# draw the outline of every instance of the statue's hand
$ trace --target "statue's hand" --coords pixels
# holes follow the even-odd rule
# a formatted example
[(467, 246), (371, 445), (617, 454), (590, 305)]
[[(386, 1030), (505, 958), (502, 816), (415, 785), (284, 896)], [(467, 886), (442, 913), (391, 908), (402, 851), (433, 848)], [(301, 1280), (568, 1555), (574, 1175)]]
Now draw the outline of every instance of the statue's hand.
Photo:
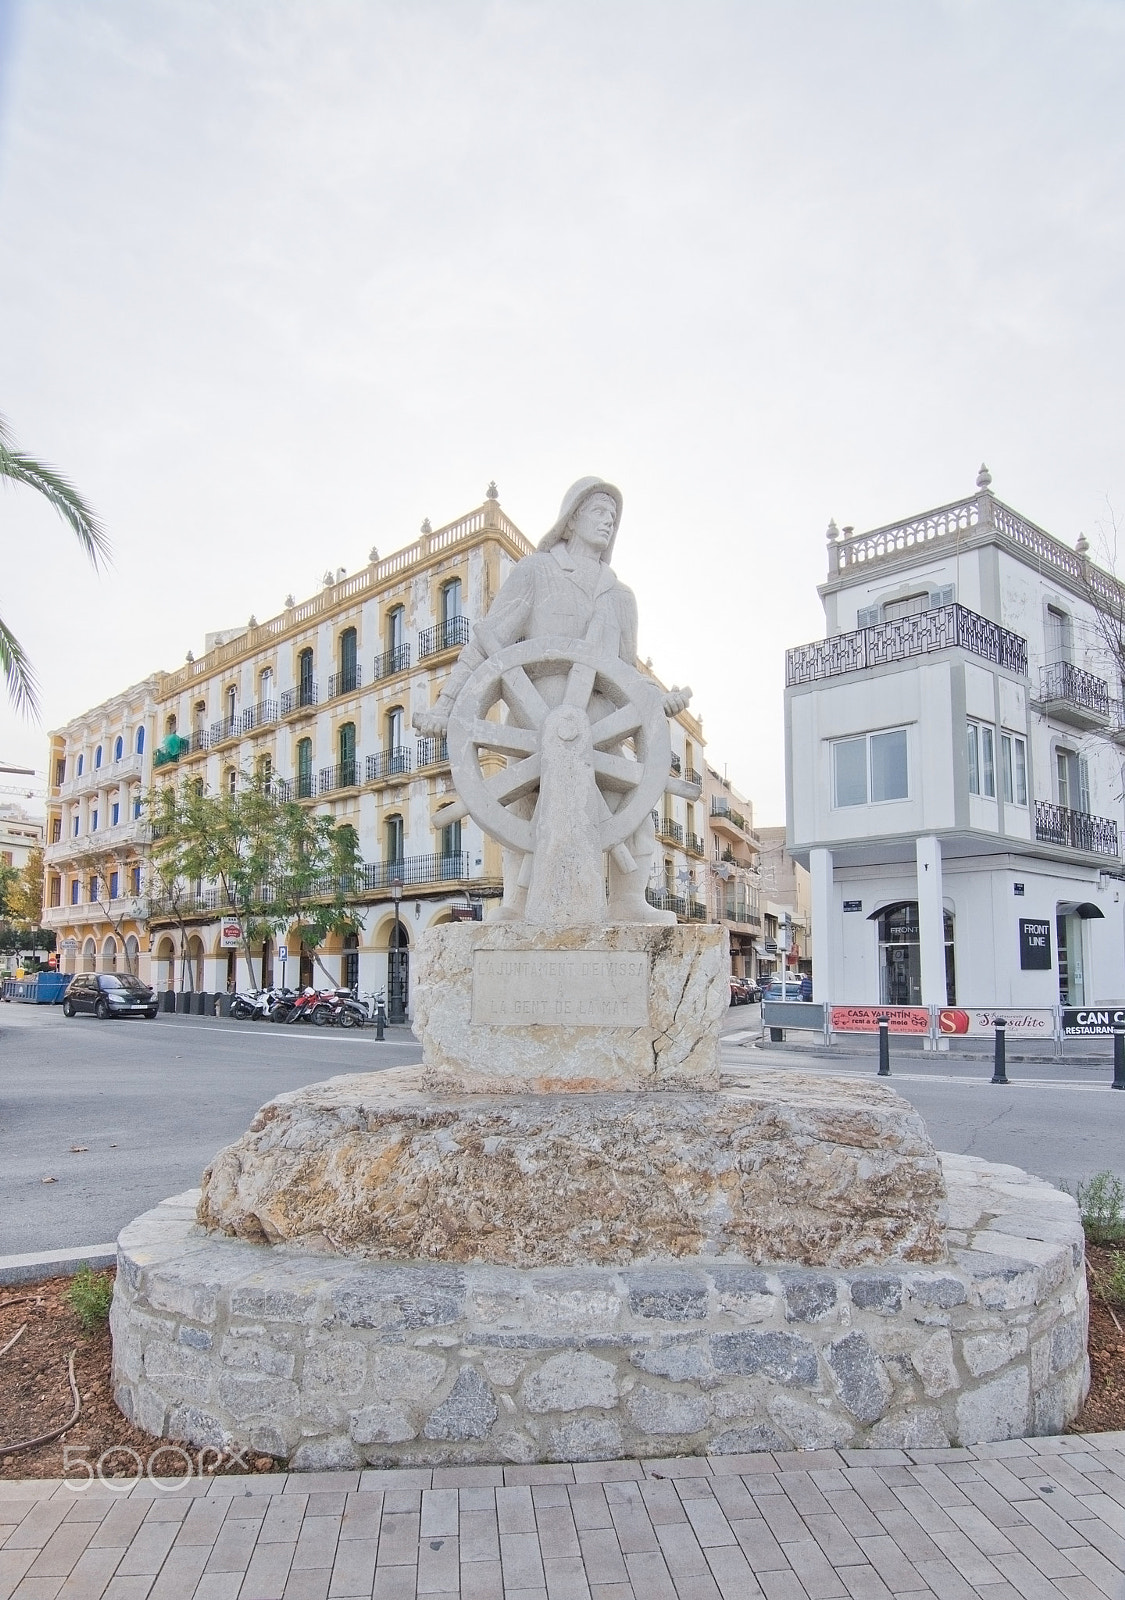
[(428, 710), (414, 712), (412, 719), (413, 728), (423, 737), (438, 737), (446, 733), (448, 726), (448, 713), (438, 706), (434, 706)]
[(669, 693), (663, 699), (663, 709), (666, 716), (671, 717), (686, 709), (692, 698), (692, 689), (686, 686), (682, 688), (673, 685)]

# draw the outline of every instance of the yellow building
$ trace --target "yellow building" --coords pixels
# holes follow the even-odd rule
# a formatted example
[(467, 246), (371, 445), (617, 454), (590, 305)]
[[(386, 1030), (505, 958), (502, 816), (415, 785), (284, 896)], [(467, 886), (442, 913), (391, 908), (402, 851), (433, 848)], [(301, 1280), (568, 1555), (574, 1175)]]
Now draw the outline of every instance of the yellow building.
[[(501, 890), (500, 848), (470, 820), (438, 829), (432, 817), (453, 790), (445, 740), (414, 737), (411, 716), (432, 704), (476, 621), (483, 617), (511, 567), (534, 547), (502, 510), (492, 489), (482, 505), (446, 527), (424, 530), (414, 543), (354, 574), (327, 573), (321, 593), (260, 624), (209, 636), (207, 652), (172, 673), (161, 673), (52, 734), (46, 883), (47, 921), (59, 934), (64, 970), (132, 967), (159, 988), (220, 992), (266, 977), (281, 982), (280, 947), (286, 946), (286, 981), (314, 981), (312, 954), (283, 936), (263, 948), (250, 975), (240, 952), (221, 945), (222, 895), (204, 884), (173, 914), (144, 866), (148, 838), (141, 798), (150, 785), (189, 776), (215, 792), (236, 786), (242, 772), (261, 771), (285, 794), (354, 825), (366, 867), (356, 899), (362, 932), (316, 953), (334, 978), (409, 1006), (411, 955), (426, 928), (480, 908)], [(650, 900), (674, 907), (683, 920), (707, 920), (705, 804), (667, 795), (656, 821), (660, 846)], [(673, 775), (696, 776), (704, 766), (702, 725), (686, 711), (673, 724)]]

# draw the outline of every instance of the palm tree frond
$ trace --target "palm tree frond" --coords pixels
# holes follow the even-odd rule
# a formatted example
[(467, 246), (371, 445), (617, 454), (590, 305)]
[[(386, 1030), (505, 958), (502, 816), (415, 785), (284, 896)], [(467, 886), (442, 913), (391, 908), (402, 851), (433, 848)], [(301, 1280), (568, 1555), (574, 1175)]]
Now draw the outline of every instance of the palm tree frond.
[(31, 458), (0, 443), (0, 478), (25, 485), (38, 491), (72, 528), (94, 566), (111, 562), (109, 539), (96, 516), (80, 494), (64, 477)]
[(7, 626), (0, 619), (0, 668), (5, 674), (10, 698), (15, 707), (27, 715), (38, 718), (39, 712), (37, 680), (23, 648)]

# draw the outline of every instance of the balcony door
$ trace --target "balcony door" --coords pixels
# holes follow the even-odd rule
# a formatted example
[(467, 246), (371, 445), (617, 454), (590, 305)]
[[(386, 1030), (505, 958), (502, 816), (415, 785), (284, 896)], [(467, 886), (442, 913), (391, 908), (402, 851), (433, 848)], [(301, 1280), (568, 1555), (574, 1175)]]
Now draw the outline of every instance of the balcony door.
[(1082, 919), (1078, 914), (1059, 914), (1056, 919), (1056, 929), (1058, 952), (1059, 996), (1061, 1005), (1070, 1007), (1083, 1005), (1086, 1001), (1083, 952)]

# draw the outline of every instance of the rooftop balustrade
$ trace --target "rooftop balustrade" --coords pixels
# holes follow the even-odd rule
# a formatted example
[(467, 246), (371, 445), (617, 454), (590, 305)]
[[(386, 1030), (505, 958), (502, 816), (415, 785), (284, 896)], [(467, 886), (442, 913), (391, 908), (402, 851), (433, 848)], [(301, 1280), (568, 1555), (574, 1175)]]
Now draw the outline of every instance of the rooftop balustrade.
[(786, 687), (867, 670), (871, 668), (951, 648), (960, 648), (1024, 677), (1028, 676), (1028, 648), (1026, 639), (959, 604), (951, 604), (789, 649), (786, 653)]

